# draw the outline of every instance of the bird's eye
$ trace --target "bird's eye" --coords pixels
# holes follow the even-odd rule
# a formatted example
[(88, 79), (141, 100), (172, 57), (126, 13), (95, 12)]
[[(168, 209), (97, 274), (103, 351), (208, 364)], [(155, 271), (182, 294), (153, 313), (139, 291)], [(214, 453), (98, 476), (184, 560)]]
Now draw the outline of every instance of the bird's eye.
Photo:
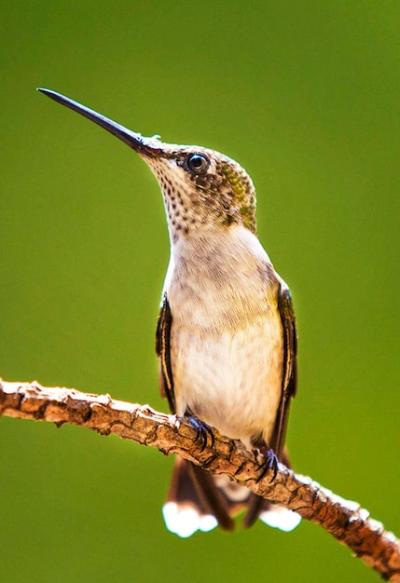
[(195, 153), (193, 154), (189, 154), (186, 159), (186, 165), (189, 170), (195, 174), (199, 174), (204, 173), (207, 169), (209, 165), (209, 161), (207, 157), (202, 154)]

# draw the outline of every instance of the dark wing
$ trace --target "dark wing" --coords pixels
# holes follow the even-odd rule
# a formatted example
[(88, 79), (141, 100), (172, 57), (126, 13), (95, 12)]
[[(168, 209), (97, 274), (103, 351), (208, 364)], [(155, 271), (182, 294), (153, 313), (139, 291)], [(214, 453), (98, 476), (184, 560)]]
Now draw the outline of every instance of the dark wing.
[[(270, 444), (268, 444), (275, 452), (280, 460), (286, 465), (290, 466), (284, 446), (289, 409), (291, 399), (296, 393), (297, 374), (296, 367), (297, 341), (296, 334), (295, 317), (290, 292), (284, 281), (279, 278), (278, 299), (278, 308), (282, 324), (283, 333), (284, 349), (282, 383), (282, 389), (280, 402)], [(267, 512), (270, 506), (272, 511), (274, 506), (262, 498), (253, 494), (250, 498), (248, 504), (248, 510), (244, 520), (244, 526), (247, 527), (251, 526), (259, 516), (261, 512)]]
[(291, 398), (296, 394), (297, 380), (297, 342), (295, 316), (290, 291), (285, 282), (280, 279), (280, 286), (278, 292), (278, 308), (280, 315), (283, 329), (284, 351), (282, 383), (282, 394), (274, 429), (272, 441), (272, 446), (279, 458), (281, 457), (284, 444), (290, 404)]
[(160, 367), (161, 377), (160, 381), (161, 387), (161, 394), (168, 399), (169, 406), (172, 413), (176, 412), (174, 389), (174, 385), (171, 362), (170, 345), (170, 340), (172, 321), (172, 316), (166, 293), (164, 294), (161, 306), (156, 332), (156, 352), (160, 360)]

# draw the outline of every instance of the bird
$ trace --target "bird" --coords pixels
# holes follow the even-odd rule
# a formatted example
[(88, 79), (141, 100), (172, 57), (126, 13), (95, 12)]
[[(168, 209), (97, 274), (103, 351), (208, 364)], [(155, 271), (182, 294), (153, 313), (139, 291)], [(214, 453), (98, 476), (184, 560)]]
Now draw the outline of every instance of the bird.
[[(279, 461), (289, 465), (285, 439), (290, 403), (296, 393), (297, 377), (297, 341), (294, 308), (289, 288), (277, 272), (257, 236), (255, 187), (248, 173), (233, 159), (210, 148), (164, 143), (159, 136), (146, 137), (53, 90), (38, 88), (41, 93), (84, 116), (120, 139), (143, 159), (157, 179), (164, 200), (170, 243), (170, 259), (161, 296), (160, 312), (156, 332), (156, 351), (159, 362), (161, 395), (167, 399), (171, 413), (190, 422), (202, 444), (212, 443), (215, 430), (229, 438), (240, 440), (244, 446), (261, 457), (263, 475), (269, 470), (274, 479)], [(184, 539), (198, 531), (208, 532), (218, 526), (229, 531), (235, 529), (235, 517), (244, 511), (243, 525), (248, 528), (258, 519), (269, 525), (288, 532), (298, 525), (301, 516), (290, 510), (272, 504), (225, 477), (215, 476), (185, 460), (177, 458), (163, 514), (167, 529)]]

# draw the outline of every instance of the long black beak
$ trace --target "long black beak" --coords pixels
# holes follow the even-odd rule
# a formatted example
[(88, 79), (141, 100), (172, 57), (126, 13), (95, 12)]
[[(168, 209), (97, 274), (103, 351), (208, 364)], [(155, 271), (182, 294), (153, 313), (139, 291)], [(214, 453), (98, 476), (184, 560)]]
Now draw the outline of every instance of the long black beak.
[(150, 138), (146, 138), (137, 133), (130, 130), (106, 117), (83, 105), (57, 92), (43, 88), (38, 88), (38, 91), (49, 97), (59, 103), (75, 111), (94, 122), (114, 135), (140, 154), (151, 156), (158, 156), (162, 155), (162, 149), (154, 144), (154, 139)]

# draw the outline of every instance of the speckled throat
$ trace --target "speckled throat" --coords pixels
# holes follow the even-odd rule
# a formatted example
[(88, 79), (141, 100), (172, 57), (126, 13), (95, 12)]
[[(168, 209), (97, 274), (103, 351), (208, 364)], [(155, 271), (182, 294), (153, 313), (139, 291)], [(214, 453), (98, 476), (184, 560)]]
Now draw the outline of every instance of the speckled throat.
[[(180, 236), (184, 236), (194, 231), (204, 230), (217, 226), (221, 228), (236, 224), (242, 224), (255, 234), (256, 228), (256, 202), (255, 189), (251, 179), (238, 163), (227, 157), (214, 151), (196, 146), (166, 146), (165, 155), (161, 157), (145, 157), (147, 163), (155, 175), (160, 185), (164, 199), (171, 237), (175, 242)], [(200, 173), (192, 172), (187, 167), (187, 159), (192, 155), (199, 155), (204, 156), (208, 164), (206, 171)]]

